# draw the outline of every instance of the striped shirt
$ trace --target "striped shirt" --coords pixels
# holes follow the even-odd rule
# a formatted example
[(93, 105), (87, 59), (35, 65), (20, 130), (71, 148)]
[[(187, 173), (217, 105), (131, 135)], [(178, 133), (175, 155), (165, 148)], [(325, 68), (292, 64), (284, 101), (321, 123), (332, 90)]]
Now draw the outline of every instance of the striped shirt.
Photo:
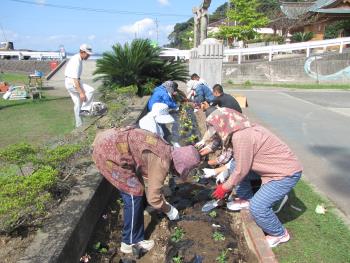
[(230, 189), (236, 185), (252, 170), (261, 176), (262, 182), (263, 184), (273, 180), (280, 180), (287, 176), (290, 176), (297, 172), (302, 171), (302, 167), (296, 156), (284, 142), (271, 132), (265, 128), (259, 125), (255, 125), (255, 126), (235, 132), (232, 137), (232, 145), (236, 166), (229, 178), (224, 184), (224, 189)]

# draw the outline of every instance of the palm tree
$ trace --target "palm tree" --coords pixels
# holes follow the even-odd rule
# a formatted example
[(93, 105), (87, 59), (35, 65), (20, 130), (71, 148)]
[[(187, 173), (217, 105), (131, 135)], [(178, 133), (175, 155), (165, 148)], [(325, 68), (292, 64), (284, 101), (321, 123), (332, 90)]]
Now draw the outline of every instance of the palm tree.
[(102, 81), (106, 89), (112, 89), (136, 85), (138, 90), (138, 96), (146, 95), (147, 91), (144, 87), (150, 85), (151, 82), (154, 86), (168, 80), (172, 80), (185, 81), (188, 77), (188, 72), (187, 68), (183, 63), (176, 61), (167, 61), (160, 58), (159, 55), (161, 51), (161, 47), (153, 47), (149, 39), (136, 39), (131, 42), (131, 44), (127, 43), (123, 46), (120, 44), (116, 44), (112, 47), (112, 51), (103, 53), (102, 58), (97, 61), (96, 65), (97, 67), (93, 75), (97, 75), (96, 80), (102, 80)]

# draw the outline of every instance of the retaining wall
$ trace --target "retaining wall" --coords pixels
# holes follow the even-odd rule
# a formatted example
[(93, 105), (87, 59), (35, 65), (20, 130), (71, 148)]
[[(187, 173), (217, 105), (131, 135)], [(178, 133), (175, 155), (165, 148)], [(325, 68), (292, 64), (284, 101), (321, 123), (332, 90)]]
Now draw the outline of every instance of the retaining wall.
[(50, 66), (50, 62), (52, 61), (46, 61), (26, 60), (0, 60), (0, 72), (12, 72), (16, 73), (33, 74), (35, 70), (41, 71), (45, 75), (46, 75), (51, 71)]
[(350, 79), (350, 52), (339, 54), (322, 54), (314, 55), (308, 58), (303, 57), (283, 59), (272, 61), (246, 62), (242, 64), (232, 63), (223, 63), (222, 76), (222, 82), (225, 83), (232, 81), (234, 83), (243, 83), (247, 81), (262, 83), (349, 83)]

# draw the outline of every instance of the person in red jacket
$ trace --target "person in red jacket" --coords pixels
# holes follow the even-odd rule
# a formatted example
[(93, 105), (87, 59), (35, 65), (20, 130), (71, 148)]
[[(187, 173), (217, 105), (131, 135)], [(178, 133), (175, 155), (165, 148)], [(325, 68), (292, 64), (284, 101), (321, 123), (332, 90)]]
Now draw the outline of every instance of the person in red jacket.
[[(234, 110), (226, 108), (222, 108), (215, 111), (208, 116), (207, 121), (208, 126), (215, 130), (223, 142), (223, 147), (232, 149), (235, 165), (233, 170), (226, 182), (218, 185), (213, 195), (216, 199), (221, 199), (235, 187), (239, 198), (227, 204), (228, 209), (237, 211), (243, 208), (249, 208), (251, 214), (256, 222), (266, 234), (266, 240), (272, 248), (283, 242), (287, 242), (290, 238), (289, 234), (273, 211), (272, 206), (287, 195), (300, 179), (302, 172), (302, 167), (296, 156), (287, 145), (271, 132), (260, 125), (251, 123), (246, 116)], [(249, 176), (253, 172), (261, 178), (262, 184), (259, 190), (254, 195)]]
[[(132, 253), (132, 246), (137, 245), (148, 251), (154, 247), (154, 240), (145, 240), (144, 233), (144, 202), (143, 197), (146, 192), (147, 201), (152, 207), (165, 213), (170, 220), (175, 220), (179, 219), (179, 213), (177, 209), (166, 201), (162, 192), (162, 188), (166, 177), (173, 166), (175, 172), (185, 181), (190, 171), (200, 163), (200, 157), (198, 152), (193, 146), (189, 146), (174, 148), (159, 136), (149, 131), (131, 127), (121, 129), (109, 129), (98, 134), (93, 144), (93, 158), (97, 168), (108, 181), (119, 190), (124, 203), (124, 222), (122, 234), (121, 252), (126, 253)], [(145, 184), (147, 187), (145, 191)]]

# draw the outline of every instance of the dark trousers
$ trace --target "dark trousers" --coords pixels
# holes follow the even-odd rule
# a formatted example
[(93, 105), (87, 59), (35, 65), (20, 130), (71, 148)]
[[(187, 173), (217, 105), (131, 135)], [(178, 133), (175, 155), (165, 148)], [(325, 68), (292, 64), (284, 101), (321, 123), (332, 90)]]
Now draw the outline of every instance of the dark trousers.
[(120, 192), (124, 204), (123, 208), (124, 214), (124, 223), (122, 233), (122, 242), (129, 244), (135, 244), (139, 242), (144, 240), (144, 196), (135, 196), (128, 194), (124, 192)]

